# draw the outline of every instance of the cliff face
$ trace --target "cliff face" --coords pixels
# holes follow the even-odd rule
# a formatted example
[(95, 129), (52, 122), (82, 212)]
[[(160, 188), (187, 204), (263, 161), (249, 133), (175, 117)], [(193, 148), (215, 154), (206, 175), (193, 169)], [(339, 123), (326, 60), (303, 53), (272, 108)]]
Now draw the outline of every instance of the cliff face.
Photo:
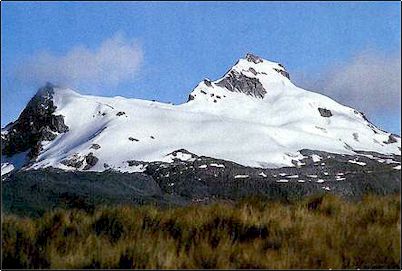
[(68, 131), (68, 127), (64, 124), (64, 117), (61, 115), (54, 115), (56, 108), (53, 102), (54, 86), (48, 83), (46, 86), (38, 90), (36, 94), (29, 102), (16, 121), (7, 125), (2, 133), (2, 155), (10, 156), (22, 152), (29, 151), (28, 155), (30, 159), (35, 158), (39, 153), (41, 149), (41, 141), (53, 141), (59, 133), (63, 133)]

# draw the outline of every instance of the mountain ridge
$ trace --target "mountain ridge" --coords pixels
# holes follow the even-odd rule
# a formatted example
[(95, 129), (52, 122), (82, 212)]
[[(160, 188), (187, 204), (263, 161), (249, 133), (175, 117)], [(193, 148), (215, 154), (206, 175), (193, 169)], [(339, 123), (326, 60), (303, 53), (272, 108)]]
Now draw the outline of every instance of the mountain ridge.
[(361, 151), (400, 155), (400, 137), (381, 130), (367, 120), (363, 113), (340, 104), (326, 96), (296, 87), (290, 80), (290, 76), (282, 64), (268, 61), (252, 54), (248, 54), (241, 59), (220, 78), (214, 81), (207, 79), (200, 82), (190, 94), (187, 103), (176, 105), (119, 97), (110, 98), (85, 95), (49, 84), (39, 90), (15, 122), (2, 129), (2, 154), (8, 157), (2, 160), (2, 166), (7, 163), (18, 169), (22, 165), (14, 165), (12, 157), (27, 151), (28, 163), (22, 163), (25, 168), (37, 169), (50, 166), (67, 170), (86, 170), (103, 171), (109, 169), (131, 172), (142, 169), (133, 169), (128, 161), (172, 161), (170, 155), (178, 150), (183, 149), (191, 153), (235, 162), (247, 166), (266, 168), (286, 166), (297, 166), (304, 157), (299, 151), (303, 149), (314, 149), (336, 153), (357, 155)]

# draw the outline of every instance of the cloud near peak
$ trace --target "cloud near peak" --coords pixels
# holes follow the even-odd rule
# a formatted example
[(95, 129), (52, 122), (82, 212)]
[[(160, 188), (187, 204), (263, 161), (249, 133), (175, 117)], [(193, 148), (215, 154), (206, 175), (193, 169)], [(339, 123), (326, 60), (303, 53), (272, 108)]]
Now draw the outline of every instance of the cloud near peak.
[(314, 89), (344, 104), (355, 108), (372, 116), (386, 113), (396, 114), (400, 114), (401, 108), (401, 56), (400, 52), (387, 55), (374, 50), (364, 50), (344, 63), (340, 63), (322, 71), (319, 75), (320, 79), (306, 78), (299, 77), (299, 85), (308, 89)]
[(125, 39), (122, 34), (117, 34), (112, 37), (103, 41), (98, 47), (92, 50), (85, 46), (77, 46), (68, 51), (65, 55), (55, 55), (49, 52), (44, 52), (33, 55), (16, 68), (16, 78), (26, 83), (42, 84), (48, 81), (61, 85), (76, 86), (83, 83), (87, 85), (110, 86), (115, 86), (122, 82), (134, 79), (139, 70), (143, 60), (143, 53), (141, 48), (137, 42)]

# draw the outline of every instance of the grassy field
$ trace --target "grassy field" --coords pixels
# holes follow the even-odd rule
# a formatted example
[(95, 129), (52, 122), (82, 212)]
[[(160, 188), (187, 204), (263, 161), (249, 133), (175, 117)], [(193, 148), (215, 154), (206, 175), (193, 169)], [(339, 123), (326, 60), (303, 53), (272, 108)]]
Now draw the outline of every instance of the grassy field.
[(400, 195), (386, 196), (369, 196), (358, 202), (347, 202), (335, 197), (327, 195), (291, 203), (271, 202), (263, 200), (253, 199), (235, 203), (220, 203), (204, 206), (200, 205), (168, 209), (161, 209), (151, 206), (127, 207), (105, 207), (97, 209), (90, 213), (77, 210), (59, 210), (48, 213), (39, 218), (25, 218), (3, 214), (2, 220), (3, 238), (3, 268), (205, 268), (400, 268)]

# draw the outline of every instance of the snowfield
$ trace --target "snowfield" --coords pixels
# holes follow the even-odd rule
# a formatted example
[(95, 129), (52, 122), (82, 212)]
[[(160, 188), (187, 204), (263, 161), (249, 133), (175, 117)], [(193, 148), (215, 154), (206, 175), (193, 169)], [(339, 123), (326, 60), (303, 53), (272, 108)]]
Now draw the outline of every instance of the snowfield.
[(6, 174), (12, 171), (13, 169), (14, 171), (14, 165), (7, 162), (6, 163), (2, 163), (1, 168), (1, 174), (2, 172), (1, 176), (2, 175)]
[[(358, 112), (352, 108), (342, 105), (326, 96), (299, 88), (280, 72), (285, 70), (281, 65), (265, 60), (258, 63), (241, 58), (236, 65), (222, 78), (215, 81), (203, 80), (191, 93), (192, 100), (180, 105), (175, 105), (143, 100), (118, 97), (113, 98), (82, 95), (71, 89), (54, 88), (53, 100), (57, 109), (54, 115), (62, 115), (70, 131), (56, 135), (56, 139), (42, 143), (43, 148), (36, 160), (29, 168), (35, 169), (50, 166), (68, 170), (76, 169), (63, 164), (62, 161), (74, 157), (83, 157), (91, 153), (99, 160), (88, 170), (95, 171), (103, 171), (109, 168), (129, 172), (145, 170), (141, 165), (132, 166), (126, 161), (161, 161), (170, 162), (176, 159), (191, 161), (195, 159), (191, 154), (181, 153), (172, 156), (172, 152), (183, 149), (195, 154), (233, 161), (242, 165), (265, 168), (292, 166), (304, 157), (298, 150), (309, 149), (345, 154), (355, 154), (352, 150), (371, 151), (387, 154), (400, 154), (401, 139), (395, 136), (396, 142), (389, 143), (390, 134), (373, 126)], [(231, 71), (259, 81), (266, 92), (263, 98), (257, 97), (238, 91), (231, 91), (218, 83), (228, 76)], [(1, 163), (6, 163), (3, 174), (13, 167), (9, 159), (5, 158)], [(314, 156), (314, 161), (320, 161), (322, 157)], [(7, 129), (3, 129), (2, 134), (7, 133)]]

